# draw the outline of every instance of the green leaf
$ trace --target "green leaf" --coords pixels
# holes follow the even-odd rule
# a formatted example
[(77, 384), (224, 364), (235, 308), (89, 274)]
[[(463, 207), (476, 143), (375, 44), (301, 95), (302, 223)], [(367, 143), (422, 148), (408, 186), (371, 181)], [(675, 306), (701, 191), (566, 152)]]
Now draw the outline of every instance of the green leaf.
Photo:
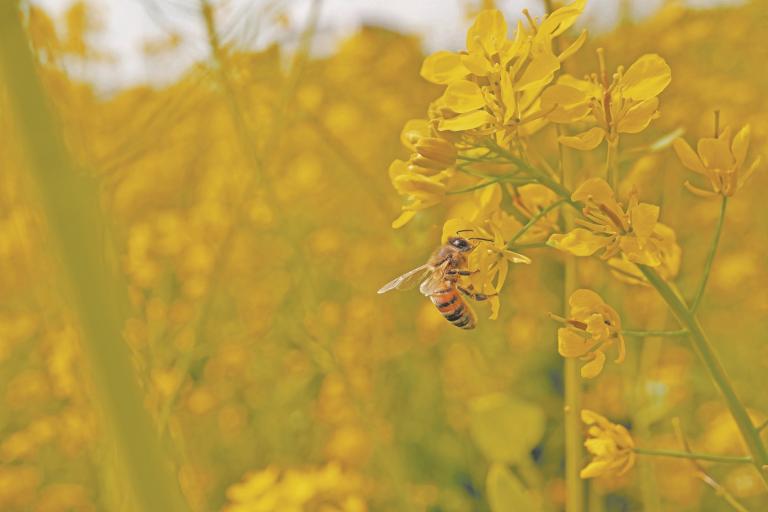
[(545, 425), (545, 416), (541, 409), (537, 406), (503, 394), (498, 393), (477, 398), (471, 403), (470, 430), (471, 437), (486, 458), (492, 462), (515, 463), (526, 459), (531, 451), (542, 438)]
[(502, 512), (521, 511), (532, 512), (538, 510), (530, 494), (517, 477), (513, 474), (502, 464), (497, 463), (493, 463), (489, 470), (486, 481), (486, 491), (490, 508), (492, 512)]

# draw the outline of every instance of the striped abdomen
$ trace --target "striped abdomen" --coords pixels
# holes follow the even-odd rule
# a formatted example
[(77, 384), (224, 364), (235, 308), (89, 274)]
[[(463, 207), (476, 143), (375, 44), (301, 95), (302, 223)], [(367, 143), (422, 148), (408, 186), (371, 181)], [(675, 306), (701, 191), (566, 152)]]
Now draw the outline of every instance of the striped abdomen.
[(431, 295), (430, 298), (444, 317), (454, 325), (463, 329), (473, 329), (477, 323), (473, 312), (460, 295), (459, 291), (447, 282), (445, 287)]

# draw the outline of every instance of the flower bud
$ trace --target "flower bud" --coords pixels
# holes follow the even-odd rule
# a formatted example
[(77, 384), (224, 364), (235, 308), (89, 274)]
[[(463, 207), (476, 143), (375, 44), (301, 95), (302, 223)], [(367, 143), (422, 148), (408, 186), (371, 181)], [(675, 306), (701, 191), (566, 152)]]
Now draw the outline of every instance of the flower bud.
[(422, 137), (415, 145), (416, 152), (419, 154), (412, 159), (415, 165), (437, 169), (444, 169), (455, 164), (457, 153), (455, 146), (450, 142), (442, 138), (428, 137)]

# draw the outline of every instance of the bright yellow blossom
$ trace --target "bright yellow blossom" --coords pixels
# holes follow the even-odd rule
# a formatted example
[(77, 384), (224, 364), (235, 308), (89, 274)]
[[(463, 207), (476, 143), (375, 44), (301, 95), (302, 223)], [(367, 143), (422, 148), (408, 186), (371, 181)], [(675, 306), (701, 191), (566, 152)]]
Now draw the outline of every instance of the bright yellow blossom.
[(756, 158), (748, 168), (742, 172), (748, 150), (751, 130), (750, 125), (746, 125), (732, 138), (731, 128), (726, 128), (717, 137), (699, 139), (696, 152), (681, 138), (675, 139), (673, 146), (680, 160), (685, 167), (703, 176), (710, 181), (711, 190), (706, 190), (691, 184), (687, 179), (684, 184), (687, 189), (698, 196), (711, 197), (718, 195), (731, 196), (741, 189), (761, 163), (761, 157)]
[(596, 126), (574, 136), (560, 136), (560, 143), (579, 150), (593, 150), (606, 138), (611, 144), (617, 144), (619, 133), (638, 133), (647, 127), (652, 120), (658, 117), (658, 96), (671, 81), (671, 71), (664, 59), (655, 54), (643, 55), (625, 71), (620, 66), (609, 84), (602, 51), (598, 50), (601, 73), (592, 75), (583, 81), (569, 75), (562, 75), (557, 83), (544, 91), (541, 100), (543, 110), (548, 113), (548, 119), (557, 123), (569, 123), (586, 119), (594, 121)]
[(562, 357), (579, 358), (588, 362), (581, 369), (582, 378), (594, 378), (602, 372), (606, 359), (605, 351), (610, 348), (616, 343), (618, 352), (615, 362), (622, 363), (625, 357), (625, 343), (621, 333), (621, 321), (618, 314), (612, 307), (605, 303), (597, 293), (586, 289), (578, 289), (569, 298), (570, 313), (568, 319), (562, 319), (566, 326), (558, 329), (558, 351)]
[(560, 55), (553, 54), (552, 39), (571, 27), (584, 9), (585, 0), (578, 0), (572, 4), (557, 10), (537, 24), (535, 20), (529, 18), (530, 28), (518, 23), (514, 40), (507, 39), (508, 27), (500, 11), (493, 9), (481, 11), (467, 33), (467, 51), (458, 53), (442, 51), (432, 55), (425, 60), (421, 73), (424, 78), (434, 83), (447, 85), (445, 92), (430, 108), (430, 117), (435, 121), (437, 130), (445, 132), (470, 132), (483, 136), (495, 134), (499, 141), (516, 132), (519, 126), (542, 118), (538, 99), (542, 88), (548, 84), (560, 68), (561, 61), (574, 53), (585, 42), (584, 34)]
[(581, 414), (581, 419), (588, 427), (588, 437), (584, 444), (587, 449), (594, 458), (580, 473), (581, 478), (590, 478), (602, 476), (621, 476), (631, 469), (635, 463), (636, 457), (634, 450), (634, 442), (627, 429), (623, 425), (612, 423), (604, 417), (590, 410), (582, 409)]
[[(657, 242), (660, 263), (656, 270), (660, 276), (666, 280), (673, 280), (678, 274), (681, 264), (682, 250), (677, 242), (674, 230), (665, 224), (657, 223), (654, 229), (654, 236)], [(626, 256), (612, 258), (607, 262), (612, 269), (611, 273), (619, 280), (628, 284), (647, 285), (647, 280), (636, 264), (629, 260)]]
[(442, 171), (432, 176), (428, 176), (414, 172), (403, 160), (395, 160), (391, 165), (389, 171), (391, 181), (398, 193), (405, 197), (408, 203), (402, 207), (403, 212), (392, 224), (392, 228), (400, 228), (413, 218), (418, 210), (425, 209), (440, 203), (445, 196), (446, 188), (444, 181), (453, 174), (449, 170)]
[(566, 234), (552, 234), (547, 243), (551, 246), (571, 253), (577, 256), (590, 256), (600, 251), (602, 259), (608, 259), (621, 253), (631, 262), (655, 267), (660, 264), (660, 241), (658, 219), (660, 210), (658, 206), (646, 203), (639, 203), (636, 194), (632, 194), (626, 210), (616, 201), (613, 190), (602, 178), (592, 178), (581, 184), (572, 195), (572, 200), (585, 203), (582, 211), (584, 218), (574, 220), (580, 227)]
[(463, 219), (454, 218), (446, 221), (444, 225), (442, 241), (446, 243), (448, 236), (455, 236), (457, 232), (470, 232), (467, 236), (474, 239), (477, 244), (475, 249), (470, 254), (468, 260), (469, 269), (473, 274), (467, 279), (471, 284), (471, 289), (487, 296), (491, 307), (490, 319), (497, 319), (500, 306), (498, 295), (504, 284), (508, 275), (510, 263), (531, 263), (531, 258), (508, 249), (505, 241), (499, 228), (493, 224), (486, 223), (487, 229), (475, 222)]

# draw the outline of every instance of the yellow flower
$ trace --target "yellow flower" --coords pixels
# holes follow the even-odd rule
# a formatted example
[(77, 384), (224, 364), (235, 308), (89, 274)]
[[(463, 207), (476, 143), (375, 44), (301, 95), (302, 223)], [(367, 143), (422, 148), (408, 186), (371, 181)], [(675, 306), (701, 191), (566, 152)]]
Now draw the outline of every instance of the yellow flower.
[(592, 461), (579, 473), (583, 479), (603, 476), (621, 476), (631, 469), (635, 463), (636, 457), (634, 450), (634, 442), (628, 431), (623, 425), (612, 423), (604, 417), (592, 411), (584, 409), (581, 412), (581, 419), (588, 427), (588, 437), (584, 444), (588, 451), (593, 457)]
[[(653, 233), (657, 241), (660, 263), (656, 270), (661, 277), (669, 281), (676, 277), (680, 269), (682, 250), (676, 241), (676, 235), (673, 229), (663, 223), (657, 223)], [(619, 280), (628, 284), (648, 285), (647, 280), (636, 264), (630, 261), (625, 256), (612, 258), (608, 261), (612, 274)]]
[(454, 218), (446, 221), (443, 228), (443, 243), (450, 236), (454, 236), (458, 232), (472, 232), (468, 237), (475, 239), (477, 246), (468, 256), (468, 266), (472, 274), (468, 279), (473, 290), (487, 296), (491, 309), (490, 319), (498, 318), (500, 303), (498, 296), (505, 282), (508, 275), (510, 263), (523, 263), (530, 264), (531, 260), (526, 256), (507, 249), (507, 244), (503, 237), (500, 228), (490, 223), (486, 223), (488, 229), (483, 228), (478, 222)]
[(399, 193), (406, 198), (407, 204), (403, 205), (403, 212), (392, 224), (393, 229), (404, 226), (415, 216), (417, 211), (431, 207), (441, 202), (445, 196), (446, 187), (443, 181), (451, 176), (452, 172), (448, 170), (442, 171), (432, 176), (428, 176), (415, 172), (403, 160), (396, 160), (390, 165), (389, 173), (392, 184)]
[(712, 190), (706, 190), (693, 185), (687, 179), (684, 184), (687, 189), (698, 196), (711, 197), (720, 194), (724, 196), (731, 196), (741, 189), (760, 164), (761, 158), (756, 158), (743, 174), (741, 170), (745, 162), (748, 150), (751, 129), (749, 125), (745, 125), (732, 139), (730, 128), (726, 128), (719, 136), (711, 138), (703, 138), (699, 140), (696, 152), (681, 138), (675, 140), (673, 146), (680, 160), (685, 167), (703, 176), (709, 180)]
[(551, 246), (571, 253), (577, 256), (590, 256), (602, 250), (601, 257), (606, 260), (621, 253), (631, 262), (656, 267), (661, 263), (659, 245), (661, 238), (659, 234), (658, 221), (660, 210), (656, 205), (638, 202), (636, 194), (632, 194), (626, 212), (616, 200), (613, 191), (602, 178), (592, 178), (581, 184), (572, 195), (572, 200), (583, 202), (585, 206), (582, 211), (584, 218), (574, 220), (577, 224), (584, 227), (576, 228), (566, 234), (552, 234), (547, 243)]
[(671, 81), (671, 71), (664, 59), (655, 54), (643, 55), (625, 71), (620, 66), (609, 84), (602, 50), (598, 50), (600, 61), (600, 73), (591, 75), (587, 80), (580, 80), (568, 75), (561, 76), (557, 83), (544, 91), (541, 98), (542, 110), (548, 113), (548, 119), (557, 123), (569, 123), (585, 119), (593, 120), (597, 126), (573, 136), (560, 136), (560, 143), (579, 150), (592, 150), (606, 138), (610, 143), (616, 143), (620, 133), (638, 133), (647, 127), (651, 121), (659, 116), (657, 97)]
[(562, 357), (579, 358), (588, 362), (581, 369), (581, 377), (586, 378), (594, 378), (602, 372), (606, 359), (605, 350), (610, 348), (616, 343), (618, 352), (615, 362), (622, 363), (625, 357), (625, 343), (621, 333), (621, 322), (617, 313), (611, 306), (607, 305), (597, 293), (586, 289), (578, 289), (569, 298), (570, 311), (568, 319), (561, 319), (567, 326), (558, 329), (558, 351)]
[(519, 21), (514, 40), (507, 39), (508, 27), (501, 12), (495, 9), (481, 11), (467, 33), (466, 51), (458, 53), (441, 51), (426, 58), (421, 71), (422, 76), (429, 81), (447, 86), (443, 95), (430, 106), (430, 115), (440, 132), (471, 132), (481, 136), (487, 136), (496, 132), (517, 132), (519, 125), (542, 119), (539, 98), (542, 88), (549, 83), (560, 68), (561, 61), (576, 52), (585, 40), (585, 33), (557, 57), (552, 51), (552, 39), (571, 27), (584, 9), (585, 0), (578, 0), (546, 16), (539, 25), (529, 16), (531, 27), (527, 29)]

